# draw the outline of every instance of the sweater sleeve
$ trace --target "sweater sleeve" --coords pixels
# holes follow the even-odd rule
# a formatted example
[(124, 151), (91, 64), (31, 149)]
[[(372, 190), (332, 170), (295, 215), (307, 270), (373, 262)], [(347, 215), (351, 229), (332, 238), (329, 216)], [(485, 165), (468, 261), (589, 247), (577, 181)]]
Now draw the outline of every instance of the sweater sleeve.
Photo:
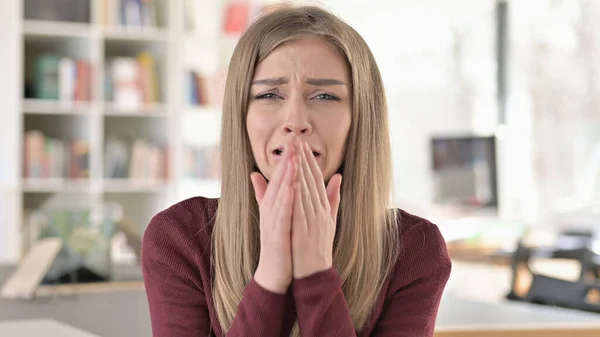
[[(188, 222), (198, 220), (194, 218), (187, 218), (178, 212), (176, 213), (163, 211), (152, 219), (144, 234), (142, 247), (141, 262), (150, 314), (153, 337), (198, 337), (221, 336), (219, 324), (215, 322), (217, 318), (209, 312), (209, 300), (210, 289), (204, 289), (204, 285), (209, 283), (203, 282), (202, 275), (209, 275), (210, 265), (201, 259), (202, 252), (210, 251), (210, 247), (200, 247), (199, 241), (209, 243), (211, 240), (195, 240), (199, 235)], [(243, 297), (238, 307), (234, 321), (226, 336), (230, 337), (241, 336), (252, 336), (279, 337), (283, 320), (285, 301), (285, 296), (268, 292), (252, 280), (245, 288)]]
[(430, 223), (425, 223), (409, 230), (403, 239), (405, 249), (401, 258), (404, 262), (397, 265), (389, 292), (386, 298), (382, 313), (376, 324), (373, 336), (380, 337), (434, 337), (434, 330), (441, 298), (451, 272), (451, 261), (449, 257), (445, 241), (438, 228)]
[(354, 327), (342, 288), (342, 282), (341, 278), (334, 267), (327, 270), (317, 273), (301, 279), (294, 280), (293, 287), (293, 291), (298, 318), (298, 323), (302, 337), (322, 336), (334, 336), (347, 337), (356, 336)]
[[(402, 240), (405, 253), (401, 255), (396, 265), (384, 306), (371, 337), (433, 337), (436, 318), (442, 294), (450, 274), (451, 264), (443, 237), (435, 225), (430, 223), (413, 227), (405, 234)], [(357, 336), (343, 292), (341, 278), (335, 269), (331, 269), (294, 281), (293, 288), (301, 336)]]

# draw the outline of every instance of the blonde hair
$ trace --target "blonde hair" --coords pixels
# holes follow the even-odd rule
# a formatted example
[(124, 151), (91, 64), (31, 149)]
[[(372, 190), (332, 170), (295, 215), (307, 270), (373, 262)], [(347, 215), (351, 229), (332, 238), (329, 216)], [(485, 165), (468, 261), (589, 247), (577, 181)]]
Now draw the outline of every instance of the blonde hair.
[[(334, 266), (343, 280), (343, 290), (355, 328), (359, 332), (369, 318), (373, 307), (396, 261), (398, 248), (397, 215), (392, 205), (392, 169), (386, 101), (381, 76), (369, 47), (354, 29), (326, 10), (313, 6), (280, 6), (257, 18), (240, 39), (231, 58), (224, 95), (221, 144), (221, 195), (215, 222), (213, 241), (213, 259), (215, 275), (213, 289), (213, 297), (219, 322), (224, 332), (230, 328), (246, 286), (251, 280), (258, 263), (259, 249), (259, 213), (249, 178), (255, 167), (245, 123), (251, 84), (256, 66), (272, 51), (283, 43), (306, 36), (319, 36), (329, 43), (347, 60), (352, 82), (352, 118), (343, 165), (343, 180), (337, 230), (334, 245)], [(297, 323), (291, 335), (298, 336)]]

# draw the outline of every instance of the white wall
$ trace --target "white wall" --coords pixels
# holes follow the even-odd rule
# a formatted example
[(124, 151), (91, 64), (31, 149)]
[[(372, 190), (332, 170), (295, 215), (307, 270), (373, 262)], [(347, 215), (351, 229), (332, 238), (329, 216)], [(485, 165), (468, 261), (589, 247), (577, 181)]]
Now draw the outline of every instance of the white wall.
[[(490, 132), (495, 123), (494, 83), (495, 79), (493, 22), (495, 1), (488, 0), (418, 1), (399, 0), (391, 1), (344, 0), (330, 0), (320, 2), (340, 16), (360, 33), (372, 49), (383, 77), (388, 101), (392, 134), (396, 197), (403, 206), (417, 210), (429, 208), (432, 201), (432, 181), (428, 140), (431, 135), (466, 132)], [(454, 78), (456, 67), (451, 57), (454, 40), (452, 26), (467, 34), (465, 41), (471, 51), (464, 54), (462, 66), (465, 67), (466, 81), (476, 93), (476, 99), (465, 107), (460, 100), (461, 94), (458, 78)]]

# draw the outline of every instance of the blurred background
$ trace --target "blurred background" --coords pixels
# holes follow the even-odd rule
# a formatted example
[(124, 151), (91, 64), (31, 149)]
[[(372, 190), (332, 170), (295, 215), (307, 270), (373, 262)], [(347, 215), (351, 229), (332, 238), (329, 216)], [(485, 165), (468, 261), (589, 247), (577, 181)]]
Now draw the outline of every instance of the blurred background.
[[(324, 0), (287, 2), (323, 5), (354, 27), (370, 45), (382, 73), (388, 101), (393, 150), (395, 199), (397, 206), (437, 223), (445, 236), (454, 265), (438, 318), (438, 336), (501, 336), (490, 332), (499, 324), (545, 329), (545, 336), (600, 334), (600, 65), (600, 0)], [(3, 319), (50, 318), (101, 336), (150, 336), (149, 322), (138, 263), (141, 236), (152, 215), (176, 202), (192, 196), (219, 196), (219, 144), (222, 94), (229, 58), (240, 35), (256, 13), (281, 0), (1, 0), (0, 5), (0, 119), (0, 286), (25, 260), (30, 263), (27, 275), (39, 274), (33, 296), (52, 299), (44, 301), (5, 299), (24, 296), (6, 286), (0, 304), (0, 337)], [(63, 248), (53, 252), (37, 246), (47, 238), (58, 238)], [(48, 269), (34, 265), (44, 256), (57, 255)], [(531, 336), (516, 328), (506, 332), (513, 336)], [(87, 303), (90, 309), (71, 309), (76, 304)], [(563, 322), (572, 330), (560, 330)]]

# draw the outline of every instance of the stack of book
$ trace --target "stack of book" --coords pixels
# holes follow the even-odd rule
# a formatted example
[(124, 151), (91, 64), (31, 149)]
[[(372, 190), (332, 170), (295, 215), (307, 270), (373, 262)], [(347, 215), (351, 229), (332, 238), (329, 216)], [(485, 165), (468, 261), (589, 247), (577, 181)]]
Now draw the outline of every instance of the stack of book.
[(88, 142), (83, 140), (75, 140), (73, 141), (57, 139), (45, 136), (44, 133), (38, 130), (33, 130), (25, 132), (24, 147), (24, 177), (34, 179), (63, 178), (76, 179), (89, 178), (89, 154), (90, 148)]
[(59, 100), (63, 102), (86, 101), (90, 101), (91, 66), (87, 61), (53, 54), (42, 54), (35, 59), (33, 77), (33, 83), (28, 83), (28, 87), (33, 90), (26, 91), (26, 98), (32, 98), (50, 100)]
[(104, 25), (111, 26), (140, 27), (154, 27), (158, 26), (159, 17), (158, 16), (160, 12), (157, 8), (156, 0), (102, 0), (101, 13), (101, 21)]
[(206, 75), (194, 70), (188, 71), (186, 80), (187, 82), (188, 93), (187, 97), (188, 105), (192, 106), (209, 107), (216, 107), (221, 105), (224, 93), (224, 89), (226, 80), (226, 70), (216, 72), (210, 76)]
[(115, 138), (109, 138), (106, 143), (104, 161), (104, 174), (105, 178), (125, 178), (137, 180), (158, 181), (168, 179), (169, 174), (168, 163), (168, 151), (167, 147), (142, 139), (137, 139), (131, 142)]
[(117, 57), (112, 60), (106, 84), (106, 92), (110, 96), (106, 98), (113, 101), (116, 108), (125, 110), (138, 109), (146, 105), (159, 102), (161, 99), (159, 91), (159, 81), (157, 72), (155, 59), (150, 52), (144, 51), (136, 57)]
[(210, 180), (218, 179), (220, 172), (220, 152), (218, 147), (214, 146), (208, 146), (206, 147), (189, 147), (184, 150), (184, 175), (188, 178)]

